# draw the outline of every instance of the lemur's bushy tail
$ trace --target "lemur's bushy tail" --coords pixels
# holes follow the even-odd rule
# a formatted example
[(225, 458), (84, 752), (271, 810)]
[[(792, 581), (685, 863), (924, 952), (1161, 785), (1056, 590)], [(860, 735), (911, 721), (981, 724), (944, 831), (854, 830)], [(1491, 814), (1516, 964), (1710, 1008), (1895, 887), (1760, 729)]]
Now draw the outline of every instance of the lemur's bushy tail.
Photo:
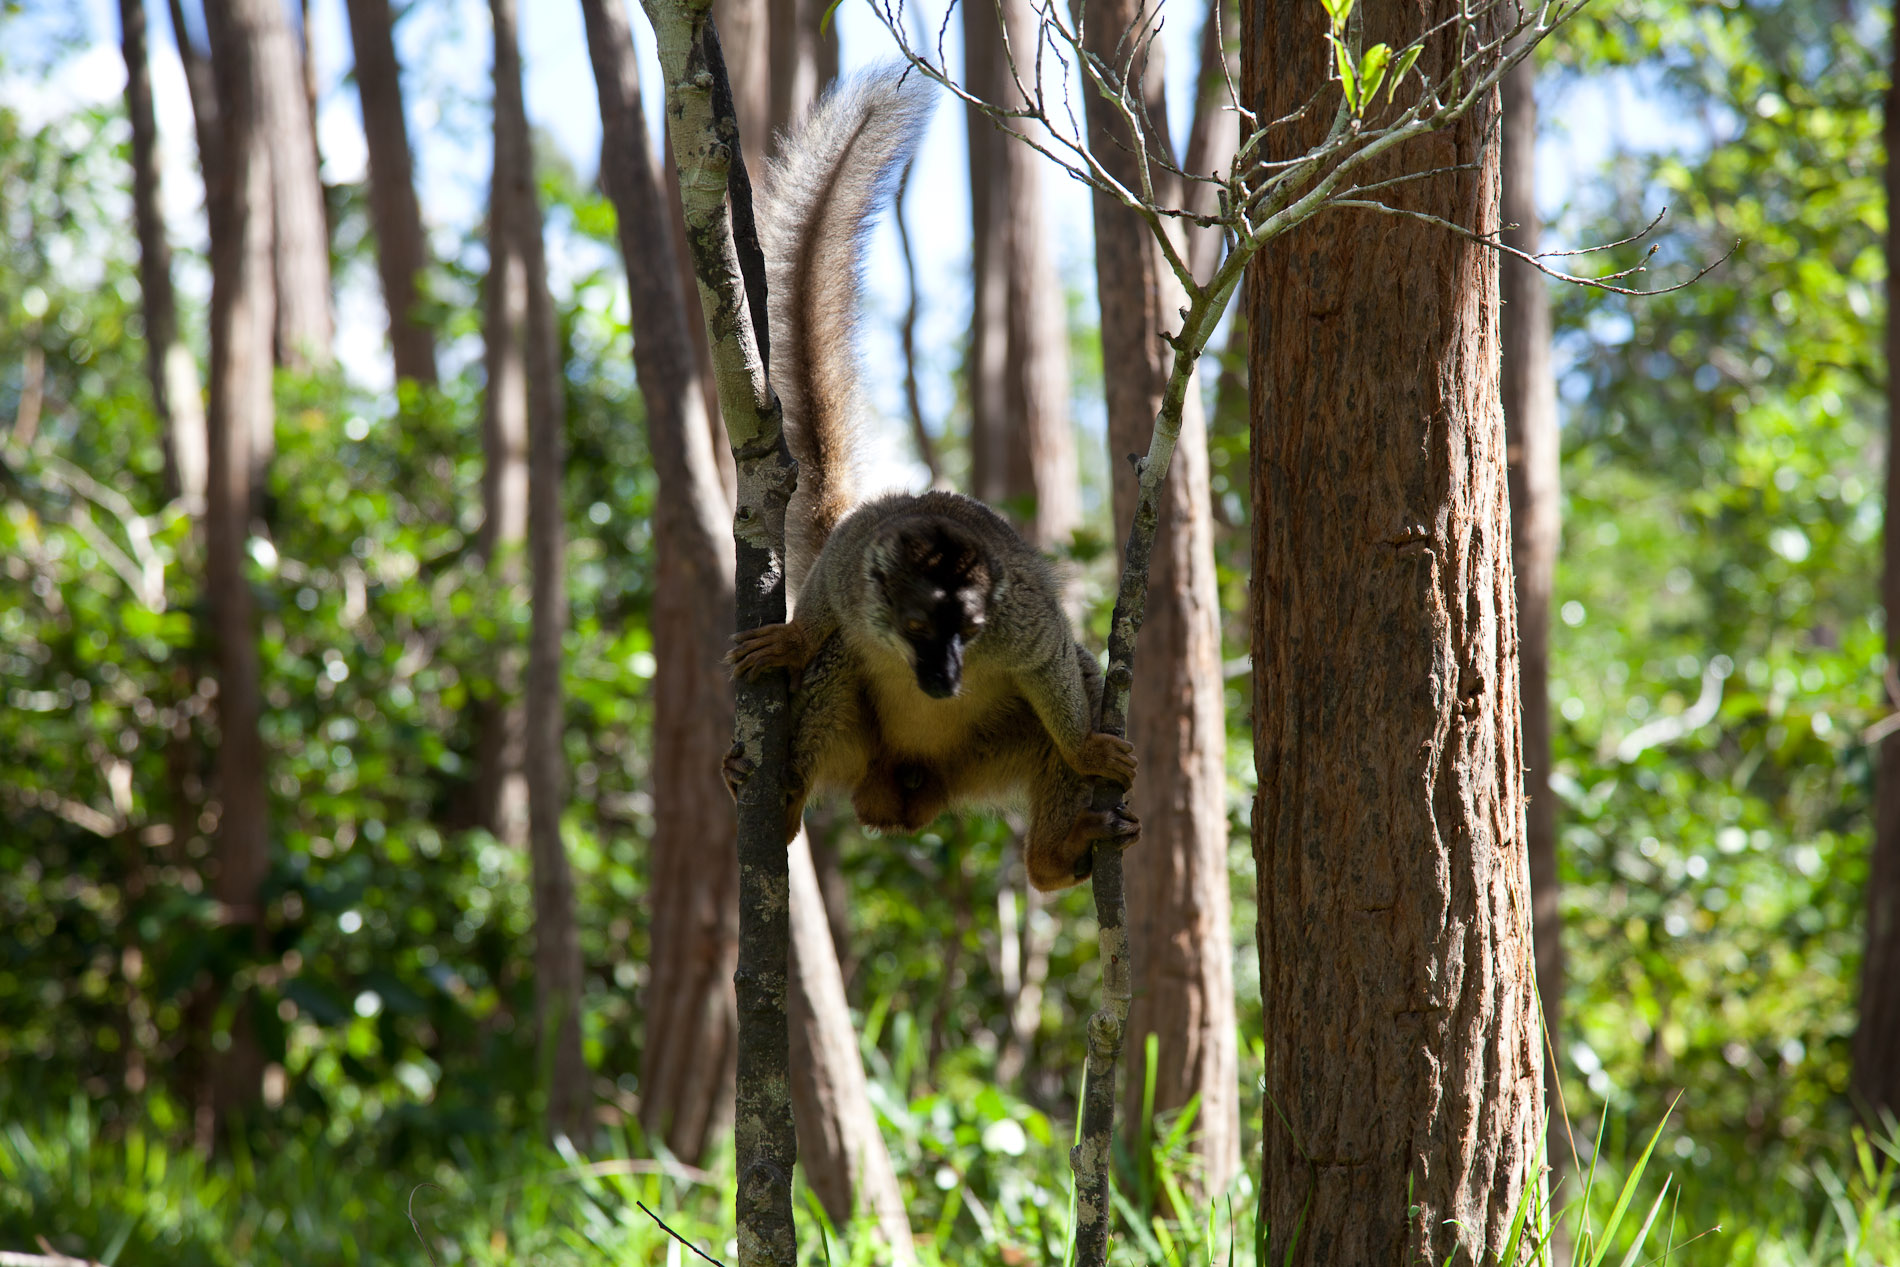
[(872, 215), (918, 140), (932, 105), (929, 81), (902, 64), (877, 68), (840, 82), (814, 109), (807, 122), (784, 141), (783, 153), (771, 166), (758, 222), (768, 270), (771, 378), (781, 402), (789, 448), (799, 464), (798, 485), (787, 513), (788, 577), (794, 596), (833, 526), (855, 506), (857, 441), (864, 414), (854, 341), (858, 323), (863, 243)]

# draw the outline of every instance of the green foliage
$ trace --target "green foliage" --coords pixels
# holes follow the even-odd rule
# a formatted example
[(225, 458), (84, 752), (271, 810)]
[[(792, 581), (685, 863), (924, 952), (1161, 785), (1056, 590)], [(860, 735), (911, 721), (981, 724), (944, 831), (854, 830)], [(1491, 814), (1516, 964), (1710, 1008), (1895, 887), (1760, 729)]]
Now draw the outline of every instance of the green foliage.
[(1575, 290), (1560, 294), (1559, 330), (1573, 361), (1564, 436), (1564, 532), (1553, 637), (1553, 685), (1570, 978), (1560, 1053), (1589, 1090), (1572, 1114), (1606, 1103), (1643, 1120), (1688, 1088), (1661, 1148), (1684, 1163), (1681, 1215), (1687, 1227), (1728, 1227), (1687, 1250), (1687, 1261), (1757, 1262), (1772, 1228), (1813, 1218), (1825, 1194), (1803, 1158), (1838, 1149), (1849, 1128), (1845, 1100), (1870, 824), (1871, 768), (1863, 730), (1886, 712), (1878, 589), (1884, 369), (1879, 342), (1885, 208), (1875, 91), (1885, 78), (1883, 43), (1804, 6), (1738, 4), (1650, 10), (1641, 21), (1584, 27), (1571, 47), (1596, 58), (1667, 40), (1666, 89), (1710, 122), (1707, 152), (1621, 158), (1599, 202), (1574, 209), (1576, 238), (1622, 237), (1630, 207), (1670, 206), (1659, 260), (1710, 260), (1742, 238), (1738, 256), (1690, 289), (1642, 301)]
[[(496, 695), (497, 648), (525, 639), (525, 593), (494, 580), (473, 551), (479, 501), (478, 382), (375, 400), (330, 377), (279, 383), (277, 445), (249, 579), (259, 605), (273, 844), (262, 947), (237, 934), (210, 899), (215, 697), (193, 526), (163, 487), (161, 438), (149, 408), (124, 192), (123, 124), (94, 111), (29, 132), (0, 112), (0, 199), (10, 215), (0, 268), (0, 411), (18, 418), (38, 392), (39, 424), (1, 449), (7, 499), (0, 517), (0, 762), (7, 829), (0, 838), (0, 1104), (59, 1102), (82, 1091), (110, 1118), (143, 1106), (158, 1130), (187, 1131), (202, 1062), (231, 1022), (226, 985), (251, 990), (261, 1004), (260, 1038), (286, 1092), (258, 1128), (397, 1157), (531, 1121), (532, 1048), (514, 1020), (532, 1010), (525, 858), (468, 829), (473, 702)], [(571, 369), (569, 755), (577, 800), (569, 831), (581, 878), (590, 979), (589, 1051), (603, 1067), (638, 1068), (625, 993), (643, 950), (625, 910), (642, 883), (643, 758), (632, 739), (644, 722), (651, 484), (624, 354), (625, 333), (596, 286), (561, 314)]]

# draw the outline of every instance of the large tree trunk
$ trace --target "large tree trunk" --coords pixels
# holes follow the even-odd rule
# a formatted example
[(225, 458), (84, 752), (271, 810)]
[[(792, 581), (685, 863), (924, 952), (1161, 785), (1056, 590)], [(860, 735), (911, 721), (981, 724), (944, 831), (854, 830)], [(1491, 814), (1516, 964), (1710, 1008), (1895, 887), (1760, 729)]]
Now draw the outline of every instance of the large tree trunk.
[[(1313, 220), (1265, 250), (1249, 278), (1254, 530), (1252, 595), (1258, 931), (1265, 1023), (1262, 1220), (1269, 1228), (1268, 1258), (1314, 1264), (1489, 1261), (1501, 1251), (1513, 1212), (1540, 1181), (1542, 1077), (1529, 912), (1505, 436), (1498, 395), (1497, 262), (1487, 249), (1428, 226), (1362, 212), (1336, 212)], [(1386, 189), (1381, 196), (1484, 233), (1499, 228), (1496, 101), (1361, 171), (1363, 185), (1413, 172), (1449, 171)], [(1263, 123), (1293, 112), (1325, 86), (1331, 60), (1323, 8), (1298, 0), (1242, 6), (1245, 102)], [(1368, 0), (1354, 11), (1367, 41), (1402, 46), (1426, 23), (1450, 23), (1456, 4)], [(1331, 101), (1273, 134), (1271, 159), (1305, 151), (1334, 117)], [(1441, 34), (1418, 62), (1430, 83), (1446, 82), (1453, 42)], [(1498, 15), (1478, 17), (1476, 39), (1496, 39)]]
[(305, 106), (305, 118), (309, 128), (312, 151), (316, 158), (316, 168), (320, 177), (321, 165), (321, 150), (317, 124), (320, 100), (316, 54), (314, 44), (311, 0), (298, 0), (299, 25), (298, 30), (298, 49)]
[[(1198, 389), (1190, 389), (1164, 495), (1143, 628), (1143, 671), (1135, 677), (1129, 731), (1144, 772), (1134, 787), (1133, 808), (1143, 824), (1143, 840), (1125, 859), (1134, 998), (1129, 1019), (1123, 1123), (1131, 1136), (1141, 1128), (1147, 1034), (1158, 1037), (1154, 1105), (1158, 1113), (1180, 1109), (1197, 1096), (1196, 1149), (1202, 1163), (1203, 1193), (1223, 1191), (1239, 1166), (1238, 1059), (1232, 964), (1225, 786), (1225, 727), (1217, 582), (1213, 555), (1207, 442)], [(1185, 295), (1141, 218), (1104, 193), (1093, 196), (1105, 390), (1116, 524), (1130, 522), (1138, 490), (1134, 472), (1121, 455), (1146, 452), (1173, 358), (1160, 335), (1178, 326)], [(1131, 137), (1093, 93), (1088, 106), (1092, 147), (1129, 187), (1138, 187)], [(1114, 0), (1107, 9), (1090, 9), (1088, 32), (1094, 52), (1112, 59), (1114, 44), (1137, 19), (1133, 0)], [(1144, 88), (1152, 118), (1167, 118), (1158, 51)]]
[(791, 1088), (801, 1169), (834, 1225), (842, 1227), (857, 1208), (868, 1211), (898, 1262), (915, 1261), (904, 1201), (869, 1099), (856, 1033), (850, 1022), (844, 986), (806, 831), (801, 830), (790, 846), (791, 984), (789, 999), (792, 1066)]
[(773, 138), (802, 122), (822, 91), (838, 75), (838, 35), (835, 21), (830, 21), (831, 11), (825, 0), (769, 0), (770, 113)]
[(281, 2), (258, 6), (261, 120), (267, 135), (272, 189), (276, 299), (274, 334), (277, 364), (304, 371), (330, 363), (332, 340), (328, 229), (300, 45)]
[[(1046, 549), (1066, 541), (1081, 519), (1074, 435), (1068, 413), (1067, 323), (1064, 297), (1042, 207), (1040, 156), (997, 130), (985, 114), (968, 110), (974, 289), (970, 358), (972, 490), (976, 497), (1008, 510), (1031, 542)], [(963, 7), (967, 83), (973, 93), (990, 101), (1018, 107), (1023, 102), (1011, 78), (997, 6), (980, 3)], [(1001, 0), (1001, 10), (1020, 71), (1029, 75), (1038, 22), (1024, 0)]]
[[(208, 17), (221, 125), (221, 153), (207, 180), (212, 276), (210, 395), (207, 423), (206, 585), (216, 647), (219, 737), (215, 776), (219, 799), (214, 890), (225, 923), (249, 928), (262, 949), (261, 890), (269, 868), (267, 783), (260, 727), (261, 698), (255, 612), (245, 567), (252, 495), (253, 439), (270, 429), (273, 414), (271, 339), (273, 299), (270, 163), (258, 84), (271, 0), (236, 0), (212, 8)], [(259, 1099), (262, 1059), (246, 1001), (237, 1010), (228, 1047), (212, 1057), (210, 1101), (216, 1124)]]
[[(525, 346), (529, 283), (521, 245), (526, 235), (515, 223), (532, 197), (532, 155), (526, 126), (511, 126), (503, 84), (511, 66), (513, 81), (519, 83), (519, 53), (512, 41), (505, 44), (496, 36), (494, 148), (489, 215), (489, 269), (484, 300), (485, 386), (482, 425), (484, 460), (482, 488), (484, 518), (476, 542), (499, 594), (512, 593), (522, 582), (521, 552), (527, 535), (529, 490), (528, 427), (529, 389)], [(524, 768), (524, 718), (520, 701), (521, 647), (510, 637), (493, 647), (492, 680), (475, 698), (472, 710), (475, 739), (474, 817), (477, 824), (509, 844), (522, 845), (527, 841), (529, 811)], [(521, 111), (518, 88), (512, 106)]]
[(192, 108), (201, 169), (208, 191), (214, 172), (221, 164), (221, 143), (217, 91), (209, 56), (192, 33), (180, 0), (167, 0), (175, 42), (183, 67)]
[(179, 337), (170, 250), (160, 194), (161, 169), (150, 75), (147, 14), (142, 0), (120, 0), (122, 50), (127, 72), (126, 103), (131, 126), (134, 211), (140, 250), (140, 273), (148, 367), (154, 410), (163, 433), (167, 492), (182, 498), (189, 513), (195, 516), (203, 510), (206, 476), (205, 421), (196, 362)]
[[(1191, 176), (1207, 177), (1226, 171), (1239, 140), (1239, 115), (1234, 111), (1230, 85), (1238, 84), (1238, 8), (1234, 0), (1219, 0), (1208, 5), (1203, 24), (1195, 88), (1194, 112), (1181, 170)], [(1223, 254), (1223, 232), (1215, 226), (1187, 226), (1189, 267), (1202, 283), (1209, 279)], [(1187, 182), (1181, 205), (1202, 214), (1217, 214), (1218, 186), (1199, 180)]]
[[(525, 160), (495, 187), (508, 204), (507, 226), (524, 280), (529, 459), (528, 534), (531, 557), (531, 628), (525, 718), (530, 850), (535, 918), (536, 1015), (541, 1067), (548, 1078), (548, 1125), (551, 1134), (564, 1134), (585, 1149), (593, 1134), (592, 1097), (581, 1042), (582, 968), (572, 873), (560, 834), (566, 779), (561, 639), (568, 619), (564, 571), (565, 532), (562, 490), (565, 414), (562, 367), (554, 309), (548, 289), (541, 213)], [(494, 32), (495, 125), (497, 145), (524, 159), (530, 152), (513, 0), (491, 0)]]
[(660, 492), (655, 520), (654, 687), (651, 965), (646, 990), (641, 1112), (643, 1127), (683, 1160), (696, 1165), (731, 1122), (736, 1056), (737, 865), (734, 808), (718, 771), (732, 736), (734, 699), (722, 659), (734, 621), (730, 505), (720, 481), (673, 252), (654, 245), (671, 242), (665, 190), (651, 152), (629, 25), (622, 0), (582, 0), (603, 125), (602, 175), (617, 212), (621, 248), (629, 282), (634, 360)]
[[(1520, 687), (1528, 849), (1538, 987), (1549, 1052), (1559, 1051), (1564, 972), (1557, 852), (1556, 798), (1548, 783), (1552, 763), (1548, 680), (1551, 595), (1560, 528), (1559, 441), (1555, 380), (1551, 369), (1551, 306), (1544, 276), (1520, 260), (1501, 260), (1502, 397), (1507, 431), (1513, 558), (1519, 639)], [(1505, 79), (1502, 91), (1502, 221), (1521, 227), (1505, 234), (1505, 242), (1533, 255), (1539, 248), (1540, 224), (1535, 199), (1535, 148), (1537, 129), (1533, 61), (1525, 60)], [(1546, 1111), (1552, 1116), (1559, 1111), (1556, 1062), (1548, 1061)], [(1566, 1152), (1563, 1131), (1554, 1125), (1547, 1140), (1553, 1170)]]
[(428, 248), (414, 186), (412, 160), (388, 0), (348, 0), (356, 79), (369, 158), (369, 195), (396, 376), (432, 386), (438, 380), (433, 330), (418, 316), (418, 281), (428, 264)]
[[(1853, 1088), (1863, 1108), (1876, 1121), (1881, 1110), (1900, 1113), (1900, 739), (1890, 734), (1881, 742), (1876, 787), (1876, 808), (1868, 891), (1867, 939), (1860, 993), (1859, 1022), (1854, 1043)], [(1885, 524), (1883, 599), (1886, 613), (1888, 682), (1894, 681), (1892, 666), (1900, 665), (1900, 459), (1900, 378), (1892, 370), (1900, 364), (1900, 323), (1890, 313), (1887, 334), (1890, 433)], [(1885, 100), (1885, 138), (1889, 157), (1886, 175), (1890, 206), (1900, 194), (1900, 166), (1893, 157), (1900, 149), (1900, 90), (1890, 85)], [(1886, 252), (1890, 263), (1900, 262), (1900, 230), (1890, 217)]]

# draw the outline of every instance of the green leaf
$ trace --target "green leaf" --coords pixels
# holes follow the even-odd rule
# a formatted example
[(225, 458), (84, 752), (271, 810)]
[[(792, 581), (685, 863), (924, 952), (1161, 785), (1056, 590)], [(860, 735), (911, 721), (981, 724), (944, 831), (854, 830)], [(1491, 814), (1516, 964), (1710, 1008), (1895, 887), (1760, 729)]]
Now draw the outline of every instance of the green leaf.
[(1358, 71), (1362, 100), (1368, 104), (1375, 97), (1387, 71), (1391, 53), (1389, 45), (1381, 43), (1366, 50), (1360, 60)]
[(1342, 89), (1348, 104), (1356, 114), (1361, 111), (1354, 70), (1349, 53), (1343, 41), (1335, 37), (1329, 37), (1335, 48), (1336, 65), (1340, 76)]
[(1388, 103), (1392, 100), (1400, 83), (1415, 64), (1422, 50), (1422, 45), (1414, 44), (1400, 53), (1397, 64), (1393, 72), (1388, 88)]
[(1329, 15), (1334, 33), (1338, 34), (1342, 31), (1351, 11), (1353, 0), (1321, 0), (1321, 3)]

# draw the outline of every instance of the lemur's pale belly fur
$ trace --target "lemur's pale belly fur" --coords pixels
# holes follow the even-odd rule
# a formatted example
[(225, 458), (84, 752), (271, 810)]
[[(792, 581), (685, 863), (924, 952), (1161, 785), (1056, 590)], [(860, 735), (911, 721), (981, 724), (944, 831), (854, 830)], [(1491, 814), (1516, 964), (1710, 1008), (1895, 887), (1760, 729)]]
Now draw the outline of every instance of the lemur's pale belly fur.
[(864, 658), (865, 686), (877, 716), (883, 744), (891, 753), (922, 761), (955, 755), (960, 756), (1006, 713), (1025, 706), (1008, 675), (974, 657), (966, 666), (960, 693), (948, 699), (932, 699), (919, 689), (914, 672), (901, 655), (883, 652)]

